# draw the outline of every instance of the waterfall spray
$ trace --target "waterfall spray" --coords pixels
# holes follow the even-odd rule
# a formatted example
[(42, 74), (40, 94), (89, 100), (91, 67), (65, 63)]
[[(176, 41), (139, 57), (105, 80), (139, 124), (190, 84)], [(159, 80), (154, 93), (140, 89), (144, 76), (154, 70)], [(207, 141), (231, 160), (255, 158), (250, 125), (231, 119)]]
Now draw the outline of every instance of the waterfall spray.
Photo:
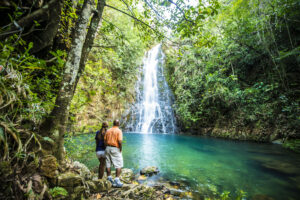
[(165, 79), (163, 72), (163, 67), (164, 55), (161, 48), (161, 45), (157, 45), (147, 52), (144, 58), (143, 62), (142, 75), (137, 83), (136, 92), (137, 90), (136, 102), (132, 110), (131, 119), (127, 126), (130, 131), (144, 133), (176, 133), (176, 124), (173, 110), (171, 106), (173, 101), (173, 97), (171, 92)]

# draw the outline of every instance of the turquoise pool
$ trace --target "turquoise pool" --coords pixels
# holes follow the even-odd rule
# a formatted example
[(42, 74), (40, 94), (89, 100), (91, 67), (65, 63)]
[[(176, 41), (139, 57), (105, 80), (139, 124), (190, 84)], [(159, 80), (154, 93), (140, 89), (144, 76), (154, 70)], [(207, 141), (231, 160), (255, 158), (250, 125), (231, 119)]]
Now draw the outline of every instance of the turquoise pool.
[[(247, 197), (244, 199), (266, 198), (281, 199), (300, 199), (300, 155), (285, 149), (279, 145), (271, 144), (264, 144), (200, 137), (176, 135), (148, 134), (124, 133), (125, 142), (123, 151), (124, 161), (124, 167), (133, 169), (136, 173), (140, 169), (146, 166), (153, 165), (159, 167), (160, 171), (159, 176), (169, 180), (173, 180), (183, 183), (189, 188), (193, 190), (198, 198), (210, 196), (212, 194), (220, 194), (225, 191), (229, 191), (232, 198), (242, 192)], [(89, 169), (98, 166), (98, 161), (95, 156), (95, 152), (88, 152), (81, 161), (88, 165)], [(81, 144), (86, 145), (90, 147), (94, 145), (94, 134), (77, 136), (76, 139), (81, 138)], [(68, 150), (68, 142), (66, 145)]]

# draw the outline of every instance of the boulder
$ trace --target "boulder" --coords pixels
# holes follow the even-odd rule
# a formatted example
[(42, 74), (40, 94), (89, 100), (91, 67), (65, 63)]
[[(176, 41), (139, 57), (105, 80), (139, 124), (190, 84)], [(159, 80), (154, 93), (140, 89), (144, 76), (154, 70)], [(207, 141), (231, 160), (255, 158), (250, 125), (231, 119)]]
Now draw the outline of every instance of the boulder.
[(121, 172), (120, 179), (125, 183), (131, 183), (134, 178), (135, 175), (134, 174), (132, 170), (130, 169), (125, 168), (123, 169), (122, 170), (122, 174)]
[(98, 192), (96, 184), (95, 185), (94, 181), (87, 181), (86, 184), (88, 187), (91, 193), (97, 193)]
[(50, 178), (54, 178), (57, 174), (58, 165), (57, 160), (54, 156), (50, 155), (47, 156), (41, 159), (41, 165), (40, 169), (42, 173), (42, 175), (43, 175)]
[(65, 172), (67, 173), (60, 174), (57, 179), (57, 184), (58, 186), (67, 188), (69, 187), (73, 188), (74, 187), (83, 185), (82, 177), (80, 175), (70, 172)]
[(83, 164), (77, 161), (76, 160), (73, 164), (73, 166), (74, 170), (78, 172), (80, 175), (86, 179), (91, 179), (92, 176), (90, 170)]
[(71, 195), (71, 199), (79, 199), (77, 200), (83, 199), (82, 197), (85, 191), (85, 187), (83, 186), (77, 186), (76, 188), (75, 186), (73, 193)]
[[(95, 186), (95, 187), (94, 191), (97, 192), (105, 191), (109, 190), (112, 186), (111, 182), (106, 180), (100, 179), (96, 179), (98, 180), (94, 180), (92, 181)], [(93, 185), (92, 187), (94, 187)]]
[(144, 167), (141, 171), (140, 169), (140, 174), (142, 175), (151, 176), (155, 174), (159, 173), (159, 171), (157, 167), (155, 166), (146, 166), (148, 167)]

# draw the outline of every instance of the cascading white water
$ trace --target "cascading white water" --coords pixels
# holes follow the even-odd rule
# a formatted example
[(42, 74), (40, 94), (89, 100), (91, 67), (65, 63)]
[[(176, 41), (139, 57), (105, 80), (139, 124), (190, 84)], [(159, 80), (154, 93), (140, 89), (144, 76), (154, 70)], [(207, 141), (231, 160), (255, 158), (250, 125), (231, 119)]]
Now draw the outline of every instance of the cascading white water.
[(172, 133), (176, 132), (176, 125), (173, 111), (171, 106), (172, 102), (172, 94), (166, 82), (163, 72), (163, 67), (164, 55), (161, 48), (161, 45), (157, 45), (147, 52), (144, 58), (143, 62), (142, 75), (137, 83), (137, 96), (135, 105), (131, 109), (131, 117), (130, 121), (127, 125), (126, 129), (130, 131), (136, 132), (147, 133)]

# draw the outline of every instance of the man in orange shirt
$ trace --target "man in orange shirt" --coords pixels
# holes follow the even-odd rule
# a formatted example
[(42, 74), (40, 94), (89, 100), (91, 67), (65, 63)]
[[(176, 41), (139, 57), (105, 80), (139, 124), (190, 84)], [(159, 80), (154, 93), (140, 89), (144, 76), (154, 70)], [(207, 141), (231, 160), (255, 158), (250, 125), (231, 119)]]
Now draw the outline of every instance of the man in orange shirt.
[[(122, 136), (123, 138), (122, 132), (119, 128), (120, 122), (119, 124), (119, 120), (114, 120), (113, 125), (113, 127), (109, 129), (106, 133), (104, 137), (104, 140), (106, 147), (105, 153), (106, 155), (107, 178), (110, 182), (112, 182), (113, 186), (118, 187), (122, 187), (123, 183), (120, 181), (119, 177), (121, 173), (121, 168), (123, 167), (122, 146)], [(116, 177), (114, 181), (112, 180), (111, 173), (111, 168), (112, 164), (116, 169)]]

